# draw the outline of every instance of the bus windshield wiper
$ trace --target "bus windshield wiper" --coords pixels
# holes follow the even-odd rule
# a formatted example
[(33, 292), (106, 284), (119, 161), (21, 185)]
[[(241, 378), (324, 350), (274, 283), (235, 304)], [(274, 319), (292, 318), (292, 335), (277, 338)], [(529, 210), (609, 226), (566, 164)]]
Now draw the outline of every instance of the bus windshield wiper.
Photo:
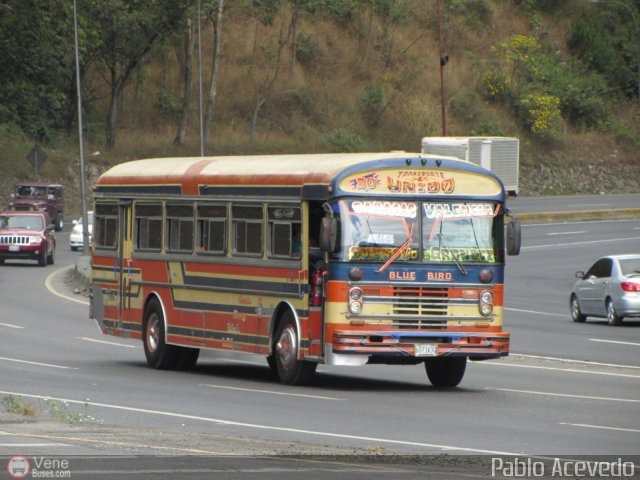
[(408, 252), (413, 241), (412, 237), (415, 223), (411, 224), (411, 227), (408, 226), (406, 220), (402, 217), (403, 226), (407, 235), (407, 241), (402, 244), (396, 251), (375, 273), (381, 273), (402, 254)]
[(444, 234), (440, 233), (438, 235), (440, 244), (440, 248), (444, 247), (444, 248), (451, 256), (453, 258), (456, 265), (460, 271), (463, 275), (467, 275), (468, 272), (464, 266), (460, 261), (456, 253), (447, 246), (443, 239), (443, 235)]

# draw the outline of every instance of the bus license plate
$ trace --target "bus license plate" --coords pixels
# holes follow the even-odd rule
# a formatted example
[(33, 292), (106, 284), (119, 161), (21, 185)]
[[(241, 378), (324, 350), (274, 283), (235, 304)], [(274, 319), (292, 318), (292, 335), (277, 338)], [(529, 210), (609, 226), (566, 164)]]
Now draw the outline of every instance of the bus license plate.
[(415, 344), (415, 356), (437, 356), (437, 344)]
[(10, 245), (9, 247), (9, 251), (13, 252), (17, 252), (20, 251), (20, 246), (18, 245)]

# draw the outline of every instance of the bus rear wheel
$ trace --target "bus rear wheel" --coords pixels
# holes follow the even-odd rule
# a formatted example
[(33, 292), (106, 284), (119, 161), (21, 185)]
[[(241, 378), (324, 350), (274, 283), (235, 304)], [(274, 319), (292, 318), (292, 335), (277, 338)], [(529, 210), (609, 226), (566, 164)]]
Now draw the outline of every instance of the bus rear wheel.
[(145, 354), (148, 363), (152, 368), (163, 370), (176, 368), (178, 365), (179, 357), (175, 347), (166, 344), (166, 335), (163, 311), (156, 300), (152, 300), (148, 305), (145, 311), (143, 330), (143, 342)]
[(444, 388), (456, 387), (461, 381), (464, 375), (466, 367), (466, 357), (438, 357), (425, 360), (425, 365), (427, 376), (434, 387), (446, 387)]
[(304, 385), (310, 383), (317, 366), (315, 362), (302, 361), (298, 359), (298, 333), (295, 321), (291, 311), (287, 311), (282, 317), (275, 339), (274, 354), (275, 366), (279, 377), (282, 383), (290, 385)]

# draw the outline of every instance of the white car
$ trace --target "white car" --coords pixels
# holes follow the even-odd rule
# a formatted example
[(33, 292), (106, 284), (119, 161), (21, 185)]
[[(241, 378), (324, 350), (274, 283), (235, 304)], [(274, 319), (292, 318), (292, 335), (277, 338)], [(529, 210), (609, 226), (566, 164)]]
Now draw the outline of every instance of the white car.
[[(73, 220), (73, 227), (70, 234), (70, 249), (73, 251), (83, 248), (83, 227), (82, 216), (78, 220)], [(93, 211), (87, 212), (88, 222), (88, 226), (89, 240), (91, 241), (92, 232), (93, 226)]]

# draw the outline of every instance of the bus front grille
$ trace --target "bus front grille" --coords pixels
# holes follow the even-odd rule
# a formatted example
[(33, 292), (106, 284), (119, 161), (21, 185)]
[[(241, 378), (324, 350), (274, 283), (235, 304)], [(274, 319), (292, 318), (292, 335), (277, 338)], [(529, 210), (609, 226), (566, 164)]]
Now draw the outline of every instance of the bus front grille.
[(448, 286), (422, 285), (394, 285), (391, 289), (382, 294), (382, 287), (367, 286), (362, 289), (364, 294), (363, 301), (365, 307), (370, 304), (377, 305), (389, 305), (390, 312), (385, 315), (378, 313), (366, 314), (362, 316), (375, 321), (391, 320), (394, 328), (419, 329), (446, 329), (448, 321), (475, 321), (484, 320), (474, 308), (475, 313), (467, 312), (456, 307), (478, 306), (478, 300), (462, 298), (456, 291)]
[(412, 287), (402, 287), (394, 287), (393, 292), (393, 314), (401, 316), (407, 315), (423, 317), (424, 316), (447, 316), (448, 296), (449, 298), (448, 288)]

